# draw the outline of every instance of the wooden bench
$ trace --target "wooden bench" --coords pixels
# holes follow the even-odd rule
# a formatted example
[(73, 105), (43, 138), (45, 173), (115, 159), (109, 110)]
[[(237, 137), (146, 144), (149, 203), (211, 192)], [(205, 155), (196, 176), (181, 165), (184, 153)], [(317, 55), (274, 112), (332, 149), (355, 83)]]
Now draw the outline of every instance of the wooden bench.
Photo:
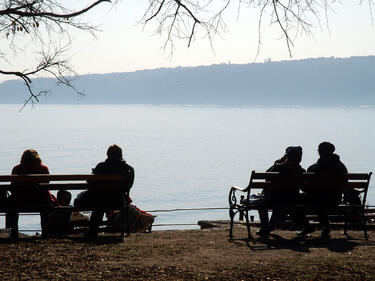
[[(26, 189), (28, 188), (27, 184), (33, 184), (32, 188), (35, 188), (34, 184), (37, 184), (37, 188), (47, 189), (52, 191), (61, 190), (84, 190), (93, 189), (105, 192), (109, 190), (124, 189), (124, 181), (126, 181), (126, 175), (120, 174), (93, 175), (91, 174), (69, 174), (59, 175), (37, 174), (33, 175), (0, 175), (0, 189), (11, 191), (16, 188), (19, 189)], [(126, 222), (128, 218), (128, 204), (125, 199), (122, 206), (110, 206), (112, 209), (120, 210), (124, 219), (121, 233), (121, 237), (123, 237), (125, 232), (130, 235), (130, 227)], [(102, 206), (78, 207), (68, 206), (70, 207), (50, 207), (51, 211), (59, 209), (75, 211), (75, 212), (100, 210), (107, 211), (109, 206)], [(36, 207), (34, 208), (3, 206), (2, 207), (0, 202), (0, 213), (5, 213), (11, 211), (16, 211), (20, 213), (36, 213), (41, 211), (41, 209)]]
[[(372, 173), (350, 173), (342, 175), (317, 174), (311, 173), (304, 173), (300, 175), (289, 175), (272, 172), (264, 172), (260, 173), (252, 171), (249, 184), (246, 188), (242, 189), (235, 186), (231, 187), (229, 194), (229, 206), (230, 226), (229, 235), (232, 240), (233, 236), (233, 224), (235, 216), (238, 213), (241, 217), (245, 217), (248, 234), (248, 238), (251, 239), (249, 216), (249, 211), (258, 210), (266, 207), (253, 204), (249, 204), (253, 190), (259, 191), (263, 189), (272, 188), (297, 188), (302, 189), (307, 188), (311, 189), (316, 188), (334, 189), (336, 188), (345, 190), (350, 189), (354, 189), (360, 192), (361, 201), (361, 205), (352, 205), (341, 203), (338, 207), (326, 208), (329, 214), (341, 215), (344, 216), (344, 233), (346, 234), (350, 214), (357, 211), (360, 215), (360, 222), (363, 229), (365, 238), (368, 239), (365, 212), (365, 207), (370, 178)], [(315, 213), (323, 207), (317, 205), (312, 207), (309, 203), (309, 206), (297, 206), (311, 213)], [(272, 211), (272, 205), (266, 208)], [(295, 206), (291, 206), (293, 209)]]

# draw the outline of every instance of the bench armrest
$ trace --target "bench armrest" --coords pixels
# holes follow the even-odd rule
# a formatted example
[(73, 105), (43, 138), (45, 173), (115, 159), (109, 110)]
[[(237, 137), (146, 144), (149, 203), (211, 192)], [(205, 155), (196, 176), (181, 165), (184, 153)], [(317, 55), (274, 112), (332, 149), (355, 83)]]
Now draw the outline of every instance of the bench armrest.
[(243, 195), (239, 198), (237, 198), (236, 193), (236, 191), (246, 193), (249, 191), (249, 187), (242, 189), (241, 188), (236, 186), (232, 186), (230, 190), (228, 200), (229, 200), (229, 204), (230, 208), (234, 208), (240, 204), (240, 202), (245, 196)]
[(232, 186), (231, 189), (232, 190), (234, 190), (243, 192), (247, 192), (248, 190), (248, 188), (244, 188), (244, 189), (241, 188), (236, 186)]

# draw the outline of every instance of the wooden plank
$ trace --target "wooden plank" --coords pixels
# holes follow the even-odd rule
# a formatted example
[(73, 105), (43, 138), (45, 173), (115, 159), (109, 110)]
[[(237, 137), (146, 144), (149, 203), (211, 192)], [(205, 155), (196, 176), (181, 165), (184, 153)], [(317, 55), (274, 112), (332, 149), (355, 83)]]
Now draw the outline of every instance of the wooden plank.
[(250, 188), (254, 189), (273, 188), (306, 188), (317, 189), (321, 188), (328, 189), (342, 189), (351, 188), (349, 189), (357, 188), (361, 189), (362, 188), (366, 188), (367, 186), (367, 182), (357, 182), (331, 183), (333, 182), (325, 183), (322, 182), (318, 183), (309, 183), (301, 182), (303, 183), (293, 182), (281, 182), (283, 183), (277, 182), (253, 182), (250, 184)]
[(307, 181), (332, 181), (349, 180), (367, 181), (370, 177), (370, 173), (351, 173), (338, 175), (330, 174), (325, 174), (305, 173), (298, 175), (291, 175), (274, 172), (256, 172), (252, 173), (252, 180), (277, 180), (290, 179), (291, 177), (296, 180)]
[[(115, 210), (120, 210), (124, 208), (126, 206), (119, 206), (113, 205), (111, 206), (96, 206), (76, 207), (72, 206), (62, 207), (61, 206), (57, 207), (51, 207), (46, 210), (51, 211), (57, 211), (55, 210), (62, 211), (66, 211), (66, 210), (79, 212), (83, 211), (84, 212), (89, 211), (93, 211), (97, 210), (102, 211), (106, 211), (110, 209)], [(37, 208), (39, 207), (35, 207), (21, 208), (23, 207), (13, 208), (14, 207), (6, 208), (0, 207), (0, 213), (4, 213), (18, 211), (16, 212), (23, 213), (38, 213), (41, 211), (45, 211), (45, 209)]]
[[(99, 182), (94, 185), (90, 185), (89, 183), (42, 183), (38, 184), (38, 188), (41, 188), (51, 190), (85, 190), (90, 188), (93, 189), (100, 189), (102, 188), (107, 190), (110, 189), (119, 189), (123, 188), (123, 183), (110, 182), (106, 183), (101, 183)], [(15, 187), (17, 188), (17, 190), (29, 189), (31, 187), (19, 185)], [(12, 186), (3, 184), (4, 185), (0, 185), (0, 188), (9, 189), (7, 190), (12, 190)]]
[(42, 174), (31, 174), (29, 175), (0, 175), (0, 182), (13, 182), (17, 183), (22, 182), (39, 182), (62, 181), (108, 181), (106, 182), (115, 181), (122, 181), (126, 180), (127, 176), (122, 174), (108, 174), (104, 175), (82, 174), (62, 174), (60, 175), (56, 174), (52, 175)]

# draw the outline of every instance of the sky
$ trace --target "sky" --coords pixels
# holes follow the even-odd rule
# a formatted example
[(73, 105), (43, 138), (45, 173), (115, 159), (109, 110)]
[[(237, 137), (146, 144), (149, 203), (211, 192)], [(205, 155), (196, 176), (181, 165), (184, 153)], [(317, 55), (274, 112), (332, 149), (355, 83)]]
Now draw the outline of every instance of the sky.
[[(83, 17), (86, 21), (99, 26), (100, 31), (96, 33), (96, 38), (85, 32), (71, 30), (72, 46), (69, 54), (73, 68), (78, 74), (101, 73), (124, 72), (165, 67), (194, 66), (228, 63), (241, 64), (264, 61), (270, 59), (274, 61), (322, 57), (343, 57), (375, 55), (375, 27), (372, 23), (371, 14), (366, 4), (359, 5), (359, 1), (344, 1), (340, 4), (335, 5), (333, 11), (329, 11), (328, 18), (329, 31), (322, 14), (321, 28), (315, 20), (312, 36), (298, 35), (292, 37), (294, 45), (291, 58), (284, 39), (280, 37), (280, 29), (275, 25), (269, 25), (270, 17), (264, 16), (261, 32), (262, 40), (260, 53), (256, 58), (258, 43), (258, 23), (259, 15), (257, 9), (242, 7), (239, 13), (236, 5), (229, 6), (223, 15), (228, 31), (217, 36), (211, 42), (199, 32), (189, 48), (186, 40), (174, 40), (175, 48), (171, 57), (169, 50), (163, 50), (164, 39), (155, 33), (156, 23), (152, 22), (145, 26), (141, 22), (148, 0), (122, 0), (114, 8), (105, 2)], [(13, 68), (24, 69), (33, 64), (34, 55), (36, 51), (28, 41), (22, 49), (30, 51), (24, 53), (20, 52), (7, 63), (1, 60), (0, 68)], [(2, 38), (0, 42), (1, 51), (5, 49), (8, 42)], [(77, 1), (69, 0), (65, 3), (74, 2), (84, 6), (85, 0)], [(0, 77), (1, 81), (9, 77)]]

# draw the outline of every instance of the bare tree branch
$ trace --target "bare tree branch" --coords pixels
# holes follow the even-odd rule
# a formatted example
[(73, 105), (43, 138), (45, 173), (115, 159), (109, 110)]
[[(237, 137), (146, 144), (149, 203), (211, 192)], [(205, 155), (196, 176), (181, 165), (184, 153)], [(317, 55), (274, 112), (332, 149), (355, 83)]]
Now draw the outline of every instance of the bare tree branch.
[[(43, 74), (55, 77), (58, 85), (64, 85), (71, 89), (77, 94), (82, 95), (72, 84), (72, 78), (76, 75), (69, 63), (68, 52), (71, 45), (71, 41), (69, 29), (71, 27), (88, 32), (92, 34), (98, 29), (94, 26), (81, 21), (80, 16), (86, 13), (102, 3), (111, 3), (111, 0), (97, 0), (83, 8), (76, 10), (69, 9), (64, 3), (64, 1), (56, 0), (8, 0), (0, 2), (0, 35), (3, 35), (9, 41), (9, 48), (15, 57), (26, 50), (25, 46), (20, 45), (21, 40), (27, 39), (30, 43), (25, 44), (31, 44), (40, 50), (39, 55), (39, 62), (29, 70), (6, 70), (7, 67), (0, 65), (0, 74), (17, 77), (24, 81), (29, 96), (25, 102), (24, 106), (30, 103), (32, 104), (39, 101), (40, 96), (49, 92), (46, 90), (35, 90), (32, 86), (32, 80), (39, 75)], [(8, 54), (2, 51), (0, 57), (9, 64)], [(57, 47), (63, 43), (65, 47)]]
[[(143, 19), (144, 24), (157, 24), (156, 33), (165, 37), (164, 50), (168, 45), (173, 53), (173, 40), (178, 39), (187, 39), (187, 47), (191, 46), (193, 39), (196, 34), (203, 32), (201, 36), (209, 38), (211, 45), (213, 37), (227, 31), (224, 19), (224, 13), (232, 3), (238, 5), (237, 10), (246, 8), (258, 10), (259, 14), (258, 25), (258, 48), (256, 57), (258, 57), (262, 43), (261, 34), (262, 25), (264, 24), (266, 15), (270, 15), (268, 23), (272, 26), (278, 26), (284, 39), (290, 56), (292, 56), (292, 51), (294, 44), (292, 38), (297, 35), (304, 35), (311, 36), (313, 29), (317, 26), (321, 26), (320, 21), (324, 18), (326, 22), (325, 27), (329, 33), (328, 13), (335, 5), (341, 5), (340, 0), (224, 0), (220, 1), (210, 0), (149, 0), (149, 4)], [(371, 18), (372, 20), (372, 8), (374, 4), (373, 0), (367, 0), (369, 7)], [(365, 0), (359, 0), (361, 4)]]
[[(325, 27), (329, 32), (328, 12), (333, 11), (336, 6), (341, 4), (340, 0), (178, 0), (148, 0), (147, 8), (142, 19), (144, 26), (149, 25), (155, 26), (155, 32), (162, 37), (164, 50), (169, 49), (172, 56), (174, 48), (174, 40), (185, 40), (189, 48), (198, 36), (207, 38), (213, 50), (213, 38), (227, 32), (226, 13), (233, 4), (238, 12), (243, 9), (251, 9), (258, 12), (258, 45), (256, 59), (261, 51), (262, 39), (261, 33), (264, 23), (277, 27), (281, 34), (280, 38), (284, 39), (289, 55), (292, 56), (294, 36), (303, 35), (311, 36), (314, 28), (318, 26), (324, 29), (320, 22), (325, 19)], [(0, 50), (0, 61), (7, 66), (0, 64), (0, 74), (19, 78), (23, 80), (29, 95), (25, 104), (38, 102), (40, 95), (47, 94), (46, 90), (35, 90), (32, 86), (33, 79), (44, 74), (55, 77), (58, 85), (64, 85), (70, 88), (78, 95), (82, 94), (73, 86), (71, 79), (76, 75), (69, 63), (68, 52), (71, 42), (70, 33), (72, 28), (93, 34), (98, 28), (81, 20), (81, 16), (103, 3), (115, 3), (122, 0), (87, 0), (89, 4), (80, 9), (72, 9), (62, 0), (5, 0), (0, 2), (0, 34), (8, 44), (7, 49), (16, 57), (25, 52), (25, 46), (33, 45), (39, 49), (39, 60), (36, 66), (23, 69), (12, 69), (10, 55), (4, 49)], [(374, 5), (374, 0), (367, 0), (372, 21), (372, 9)], [(360, 0), (359, 4), (363, 4), (365, 0)]]

